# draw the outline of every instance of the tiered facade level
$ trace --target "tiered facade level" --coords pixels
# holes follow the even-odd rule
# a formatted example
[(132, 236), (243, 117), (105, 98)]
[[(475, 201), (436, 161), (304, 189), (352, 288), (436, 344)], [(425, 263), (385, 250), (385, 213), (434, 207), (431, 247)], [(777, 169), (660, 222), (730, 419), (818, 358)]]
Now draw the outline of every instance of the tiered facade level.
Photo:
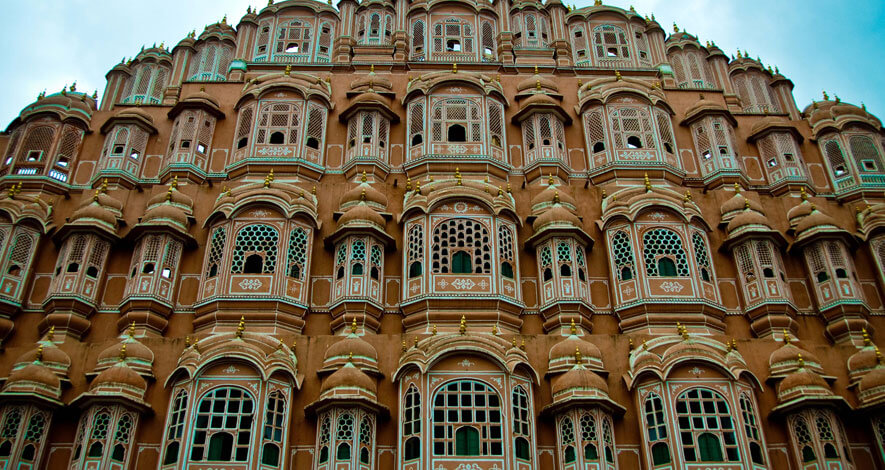
[(573, 11), (557, 1), (341, 0), (337, 6), (306, 0), (286, 0), (246, 14), (235, 27), (222, 20), (174, 46), (148, 48), (110, 69), (101, 101), (74, 88), (44, 95), (23, 110), (0, 137), (0, 469), (315, 469), (319, 470), (858, 469), (885, 468), (885, 363), (875, 343), (885, 325), (885, 134), (877, 117), (834, 96), (797, 109), (790, 79), (739, 51), (735, 58), (677, 28), (669, 34), (651, 17), (599, 4)]

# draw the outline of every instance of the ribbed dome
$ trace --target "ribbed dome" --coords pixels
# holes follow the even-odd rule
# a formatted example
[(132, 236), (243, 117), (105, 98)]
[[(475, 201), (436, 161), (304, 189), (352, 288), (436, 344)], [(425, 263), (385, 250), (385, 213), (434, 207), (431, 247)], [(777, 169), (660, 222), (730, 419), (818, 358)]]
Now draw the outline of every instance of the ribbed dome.
[(117, 365), (110, 367), (99, 374), (93, 381), (90, 390), (95, 391), (104, 388), (131, 387), (143, 394), (147, 387), (145, 379), (121, 360)]
[(121, 347), (124, 343), (126, 346), (125, 356), (127, 361), (132, 360), (153, 363), (154, 359), (154, 354), (148, 347), (138, 341), (133, 339), (129, 340), (124, 340), (123, 343), (116, 343), (103, 350), (99, 355), (97, 361), (98, 364), (120, 362)]
[(58, 392), (57, 395), (60, 395), (60, 387), (61, 383), (59, 377), (47, 367), (39, 363), (33, 363), (12, 372), (3, 387), (3, 391), (11, 391), (19, 387), (30, 388), (35, 385), (39, 388), (43, 387)]
[(343, 367), (326, 378), (323, 382), (321, 392), (323, 394), (334, 391), (340, 388), (356, 388), (367, 392), (374, 397), (377, 395), (377, 385), (375, 381), (362, 371), (349, 362)]
[(141, 109), (136, 107), (137, 108), (128, 108), (121, 111), (113, 116), (118, 119), (131, 118), (145, 121), (153, 126), (153, 118), (146, 112)]
[(378, 356), (376, 349), (369, 343), (359, 336), (351, 334), (347, 336), (343, 339), (332, 344), (326, 351), (324, 358), (324, 362), (340, 358), (347, 358), (352, 354), (354, 358), (367, 358), (373, 362), (377, 362)]
[(822, 374), (823, 370), (820, 365), (820, 361), (814, 354), (791, 343), (784, 345), (772, 352), (769, 358), (769, 371), (771, 376), (782, 376), (799, 369), (799, 357), (801, 356), (803, 360), (805, 368), (810, 369)]
[(560, 204), (556, 204), (549, 209), (548, 209), (533, 222), (533, 228), (536, 232), (549, 225), (570, 225), (578, 228), (582, 228), (582, 223), (578, 217)]
[(578, 394), (586, 394), (592, 396), (597, 395), (608, 395), (608, 387), (606, 381), (594, 372), (582, 366), (576, 366), (566, 373), (554, 378), (551, 383), (551, 391), (554, 396), (568, 392), (572, 392)]
[(367, 222), (383, 227), (386, 225), (384, 218), (377, 212), (364, 203), (360, 203), (346, 211), (338, 220), (338, 226), (342, 227), (350, 223)]
[(559, 88), (554, 80), (536, 74), (519, 82), (517, 86), (517, 92), (521, 92), (527, 90), (538, 90), (539, 84), (542, 90), (546, 89), (554, 92), (558, 92)]
[(389, 108), (391, 100), (379, 94), (372, 92), (363, 92), (358, 95), (351, 100), (351, 105), (359, 103), (380, 103)]
[(803, 367), (798, 370), (787, 375), (778, 386), (778, 397), (779, 401), (785, 401), (796, 397), (796, 395), (803, 396), (826, 396), (832, 394), (828, 384), (821, 376), (814, 372)]
[(724, 114), (730, 115), (729, 111), (722, 105), (716, 102), (707, 99), (703, 99), (698, 101), (686, 111), (684, 121), (682, 122), (689, 121), (698, 116), (709, 113)]
[(182, 209), (171, 204), (160, 204), (152, 207), (146, 211), (141, 223), (146, 224), (159, 221), (169, 221), (186, 227), (188, 223), (188, 216)]
[(95, 201), (76, 210), (71, 217), (69, 222), (72, 223), (79, 221), (83, 221), (96, 220), (104, 223), (116, 229), (117, 223), (117, 216), (106, 207)]
[(847, 362), (848, 371), (850, 375), (854, 375), (857, 372), (865, 372), (871, 370), (879, 364), (879, 355), (876, 348), (872, 346), (868, 346), (861, 349), (850, 357)]
[(569, 192), (557, 185), (548, 183), (547, 185), (539, 194), (532, 198), (531, 205), (533, 212), (537, 211), (540, 207), (552, 205), (554, 204), (554, 199), (558, 197), (559, 203), (572, 209), (577, 209), (577, 203), (574, 197), (569, 194)]
[(790, 223), (791, 227), (795, 227), (800, 219), (806, 216), (812, 212), (812, 205), (804, 196), (804, 191), (803, 194), (803, 201), (789, 210), (788, 209), (787, 216)]
[(358, 202), (363, 200), (363, 194), (365, 194), (365, 201), (369, 203), (374, 203), (379, 205), (383, 208), (387, 206), (388, 200), (386, 196), (380, 191), (368, 184), (363, 183), (363, 184), (358, 185), (344, 193), (341, 200), (340, 205), (345, 208), (348, 203)]
[(65, 369), (70, 366), (72, 362), (69, 356), (63, 351), (53, 345), (49, 345), (40, 352), (37, 348), (30, 350), (22, 355), (16, 360), (15, 364), (30, 363), (37, 361), (39, 356), (42, 363)]
[(754, 210), (750, 210), (748, 209), (736, 215), (727, 225), (727, 232), (730, 233), (734, 232), (742, 228), (753, 226), (760, 226), (770, 230), (771, 228), (766, 217), (761, 213)]
[(875, 367), (874, 369), (865, 375), (858, 385), (858, 391), (860, 394), (864, 394), (872, 390), (885, 387), (885, 367)]
[(742, 212), (746, 209), (747, 202), (749, 202), (750, 209), (765, 214), (761, 204), (753, 200), (747, 198), (738, 191), (735, 195), (722, 204), (720, 211), (722, 218), (727, 220), (730, 216), (734, 216)]
[(814, 208), (810, 214), (802, 218), (798, 222), (795, 228), (796, 236), (798, 239), (806, 231), (817, 228), (826, 227), (837, 229), (839, 228), (836, 222), (833, 218)]
[(555, 344), (550, 350), (548, 356), (550, 360), (567, 358), (574, 359), (576, 351), (579, 351), (583, 360), (600, 360), (602, 356), (600, 349), (592, 343), (584, 340), (576, 335), (569, 335), (566, 339)]

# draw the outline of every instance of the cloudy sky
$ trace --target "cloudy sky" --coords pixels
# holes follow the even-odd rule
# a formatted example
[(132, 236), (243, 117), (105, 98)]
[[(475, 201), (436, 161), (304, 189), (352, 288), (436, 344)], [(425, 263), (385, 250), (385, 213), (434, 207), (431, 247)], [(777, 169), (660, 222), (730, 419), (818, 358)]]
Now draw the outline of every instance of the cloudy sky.
[[(843, 2), (824, 0), (607, 0), (606, 3), (626, 8), (632, 4), (641, 15), (653, 14), (669, 33), (674, 22), (703, 41), (713, 40), (728, 54), (734, 54), (737, 48), (748, 51), (752, 57), (759, 56), (765, 64), (775, 65), (796, 84), (794, 93), (800, 109), (821, 96), (822, 89), (838, 95), (845, 101), (859, 104), (864, 101), (871, 112), (885, 119), (885, 52), (885, 0), (855, 0)], [(3, 2), (6, 20), (0, 34), (0, 121), (1, 130), (44, 89), (55, 92), (76, 80), (79, 90), (98, 91), (101, 96), (105, 81), (104, 74), (124, 57), (133, 57), (143, 45), (163, 42), (173, 46), (191, 30), (201, 32), (205, 25), (219, 20), (227, 13), (230, 22), (236, 23), (248, 6), (264, 6), (266, 1), (221, 0), (32, 0)], [(592, 0), (576, 2), (579, 7), (591, 4)]]

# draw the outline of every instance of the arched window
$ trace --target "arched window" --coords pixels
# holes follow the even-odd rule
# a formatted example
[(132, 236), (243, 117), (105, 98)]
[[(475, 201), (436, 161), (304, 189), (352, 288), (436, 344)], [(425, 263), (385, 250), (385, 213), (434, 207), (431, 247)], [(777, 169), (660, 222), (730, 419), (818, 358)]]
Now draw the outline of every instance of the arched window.
[(801, 461), (804, 463), (812, 462), (817, 459), (811, 434), (804, 418), (797, 418), (793, 423), (793, 432), (796, 438), (801, 456)]
[(262, 448), (261, 459), (261, 463), (265, 465), (278, 466), (280, 462), (280, 456), (282, 452), (282, 448), (284, 429), (287, 427), (285, 422), (286, 412), (286, 400), (281, 391), (277, 390), (270, 393), (267, 399), (266, 409), (264, 423), (264, 429), (262, 437), (264, 443)]
[(669, 447), (667, 425), (664, 412), (663, 402), (660, 396), (652, 392), (645, 400), (643, 410), (644, 412), (648, 443), (650, 447), (651, 458), (654, 466), (668, 464), (672, 460)]
[(763, 440), (759, 428), (753, 403), (748, 394), (742, 393), (739, 399), (742, 419), (744, 427), (745, 435), (749, 443), (750, 457), (754, 464), (765, 465), (765, 459), (762, 444)]
[(404, 400), (403, 436), (406, 440), (405, 449), (405, 460), (412, 460), (420, 457), (421, 409), (421, 400), (420, 393), (415, 385), (410, 385), (405, 395)]
[(540, 260), (542, 272), (542, 276), (544, 283), (553, 279), (553, 273), (552, 269), (553, 259), (550, 248), (547, 244), (541, 248)]
[(408, 142), (410, 146), (416, 146), (422, 144), (424, 141), (424, 101), (420, 100), (409, 103), (409, 140)]
[(359, 435), (359, 460), (361, 464), (370, 465), (374, 454), (374, 421), (373, 417), (369, 415), (364, 415), (360, 422)]
[(423, 273), (423, 261), (424, 231), (422, 225), (414, 225), (409, 229), (408, 242), (408, 278), (420, 277)]
[(608, 109), (610, 126), (614, 141), (615, 148), (628, 150), (637, 149), (656, 149), (655, 134), (651, 116), (647, 108), (641, 108), (624, 106)]
[(412, 35), (411, 60), (417, 61), (421, 61), (425, 60), (425, 23), (421, 19), (412, 23)]
[(858, 168), (860, 172), (882, 172), (885, 168), (883, 166), (879, 150), (872, 138), (866, 135), (853, 135), (848, 138), (849, 148)]
[(301, 129), (302, 109), (302, 103), (296, 102), (267, 102), (262, 104), (258, 116), (258, 120), (255, 132), (255, 143), (273, 145), (296, 145), (300, 144), (299, 138)]
[(617, 231), (612, 238), (612, 255), (614, 259), (615, 272), (616, 276), (619, 281), (626, 281), (634, 278), (635, 264), (630, 236), (625, 231)]
[(604, 451), (605, 461), (612, 464), (614, 463), (614, 457), (615, 453), (614, 448), (614, 442), (612, 428), (610, 420), (608, 417), (604, 417), (602, 421)]
[(529, 441), (530, 435), (529, 407), (528, 394), (522, 386), (518, 386), (513, 389), (512, 396), (513, 432), (515, 439), (514, 444), (515, 454), (517, 458), (525, 460), (531, 460), (531, 455)]
[(732, 79), (736, 93), (740, 99), (745, 113), (775, 113), (779, 112), (779, 107), (770, 87), (768, 83), (768, 77), (761, 72), (757, 71), (748, 71), (736, 74)]
[(210, 41), (198, 46), (197, 54), (191, 59), (188, 81), (225, 81), (229, 66), (234, 54), (234, 47), (226, 43), (215, 41)]
[(572, 41), (572, 48), (574, 52), (574, 60), (576, 66), (590, 66), (591, 64), (590, 56), (588, 50), (587, 36), (583, 27), (573, 27), (571, 31)]
[(310, 50), (313, 37), (312, 32), (312, 25), (308, 22), (298, 19), (293, 20), (278, 25), (276, 37), (277, 38), (274, 58), (278, 61), (301, 58), (309, 60), (310, 56)]
[(351, 266), (351, 275), (358, 276), (363, 274), (366, 258), (366, 250), (365, 241), (361, 239), (357, 239), (352, 243), (351, 248), (350, 264)]
[[(473, 45), (474, 41), (473, 27), (470, 23), (454, 18), (449, 18), (442, 22), (434, 24), (433, 37), (433, 53), (474, 53)], [(447, 57), (445, 54), (440, 57)]]
[(244, 462), (248, 460), (249, 452), (252, 443), (251, 432), (254, 416), (253, 400), (244, 390), (234, 387), (223, 387), (212, 390), (202, 397), (196, 410), (190, 458), (191, 461)]
[(108, 132), (102, 152), (102, 169), (119, 170), (124, 171), (134, 177), (140, 177), (140, 170), (149, 136), (147, 130), (135, 125), (116, 125)]
[[(28, 422), (22, 441), (22, 450), (20, 454), (20, 461), (23, 463), (34, 463), (37, 457), (37, 451), (41, 446), (44, 440), (44, 435), (48, 422), (47, 415), (42, 412), (38, 412), (32, 415)], [(27, 468), (23, 466), (21, 468)]]
[[(584, 117), (585, 125), (585, 132), (591, 155), (599, 154), (606, 151), (606, 142), (607, 142), (602, 109), (595, 109), (585, 113)], [(595, 158), (591, 160), (591, 164), (597, 165), (605, 162), (604, 156), (602, 160)]]
[(433, 236), (432, 265), (434, 274), (462, 273), (491, 274), (491, 239), (488, 229), (482, 224), (474, 220), (463, 218), (455, 218), (443, 221), (434, 229)]
[(598, 436), (596, 422), (592, 415), (584, 413), (580, 419), (580, 427), (583, 449), (584, 460), (595, 461), (599, 459)]
[(563, 277), (567, 277), (572, 275), (572, 267), (571, 248), (568, 243), (561, 241), (556, 245), (557, 256), (557, 260), (559, 267), (560, 275)]
[(498, 244), (500, 267), (500, 271), (502, 276), (509, 279), (515, 279), (514, 269), (515, 259), (514, 261), (513, 238), (513, 233), (510, 228), (504, 225), (499, 225), (498, 230)]
[(438, 100), (433, 106), (431, 120), (432, 118), (433, 142), (481, 142), (483, 138), (482, 128), (483, 124), (483, 116), (482, 109), (475, 100), (459, 98), (448, 98)]
[(132, 66), (132, 76), (127, 80), (125, 88), (122, 94), (122, 102), (126, 104), (142, 103), (145, 104), (160, 104), (162, 100), (166, 85), (168, 75), (171, 73), (170, 66), (165, 63), (143, 62)]
[(307, 260), (307, 231), (299, 227), (293, 230), (290, 234), (288, 252), (288, 267), (287, 271), (288, 277), (296, 279), (304, 279)]
[(225, 228), (221, 227), (215, 230), (212, 236), (209, 249), (209, 256), (207, 257), (206, 272), (205, 274), (207, 278), (212, 278), (217, 276), (219, 271), (219, 266), (222, 260), (224, 254), (226, 239), (226, 232)]
[(99, 412), (94, 418), (92, 422), (92, 427), (87, 444), (87, 457), (96, 458), (101, 458), (104, 454), (105, 445), (111, 423), (111, 417), (109, 413), (105, 412)]
[(433, 426), (434, 454), (442, 456), (468, 455), (499, 456), (503, 455), (503, 436), (500, 398), (492, 388), (480, 382), (472, 380), (461, 380), (448, 383), (437, 392), (433, 404)]
[(575, 430), (574, 425), (571, 419), (565, 416), (560, 423), (560, 439), (561, 447), (563, 450), (563, 463), (568, 464), (577, 461), (577, 456), (575, 448)]
[(271, 274), (275, 271), (279, 237), (279, 232), (271, 226), (260, 224), (254, 224), (244, 227), (237, 233), (232, 260), (231, 272), (239, 274)]
[(488, 62), (494, 61), (496, 56), (495, 35), (495, 29), (491, 21), (483, 21), (481, 25), (481, 44), (482, 48), (481, 52), (483, 61)]
[(167, 431), (166, 434), (166, 441), (163, 461), (163, 465), (171, 465), (178, 462), (181, 442), (185, 427), (185, 419), (188, 401), (188, 391), (182, 390), (175, 395), (170, 411)]
[(689, 277), (690, 273), (681, 237), (674, 231), (662, 228), (647, 230), (643, 235), (643, 251), (646, 273), (649, 277), (669, 277), (673, 276), (684, 277)]
[(680, 431), (683, 454), (686, 462), (733, 462), (740, 461), (739, 451), (735, 433), (735, 426), (734, 419), (729, 412), (727, 403), (721, 395), (711, 390), (702, 388), (695, 388), (681, 394), (677, 399), (675, 408), (678, 426)]
[(330, 451), (329, 447), (331, 440), (331, 420), (327, 415), (323, 420), (320, 429), (320, 436), (319, 440), (320, 444), (320, 448), (318, 458), (318, 463), (322, 464), (328, 462), (330, 455)]
[(692, 240), (694, 255), (702, 280), (706, 282), (711, 282), (713, 277), (712, 274), (712, 269), (709, 258), (706, 243), (704, 238), (700, 233), (696, 232), (692, 234)]
[(353, 415), (349, 413), (344, 413), (338, 417), (336, 425), (336, 443), (337, 441), (336, 458), (337, 461), (346, 461), (351, 459), (351, 443), (354, 437), (354, 428), (355, 424)]
[(612, 62), (629, 61), (631, 56), (627, 33), (620, 27), (612, 25), (601, 25), (593, 28), (593, 44), (595, 51), (596, 57), (601, 66)]
[(850, 173), (850, 168), (846, 165), (844, 155), (841, 144), (833, 136), (828, 140), (821, 139), (821, 146), (829, 164), (830, 168), (833, 173), (834, 177), (838, 178)]

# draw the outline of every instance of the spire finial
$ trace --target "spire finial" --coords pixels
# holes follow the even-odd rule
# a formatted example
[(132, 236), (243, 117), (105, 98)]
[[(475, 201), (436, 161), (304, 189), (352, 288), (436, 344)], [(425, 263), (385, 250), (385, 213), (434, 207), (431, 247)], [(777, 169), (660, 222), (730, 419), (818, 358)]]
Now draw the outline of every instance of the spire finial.
[(363, 170), (361, 178), (361, 182), (364, 183), (368, 182), (367, 181), (367, 174), (366, 170)]
[(783, 330), (783, 338), (785, 345), (789, 345), (791, 342), (791, 337), (789, 332), (786, 328), (784, 329)]
[(802, 201), (806, 201), (807, 199), (807, 194), (805, 188), (806, 187), (801, 187), (800, 190), (800, 194)]
[(134, 320), (130, 323), (128, 330), (128, 337), (132, 339), (135, 335), (136, 324)]
[(576, 347), (575, 354), (575, 361), (578, 365), (582, 363), (582, 360), (581, 353), (578, 347)]
[(577, 328), (574, 319), (571, 319), (570, 326), (570, 331), (571, 335), (576, 335), (577, 333)]
[(797, 356), (797, 361), (799, 365), (799, 368), (804, 368), (805, 363), (801, 353), (798, 353)]
[(493, 324), (492, 331), (492, 335), (497, 336), (498, 332), (498, 329), (497, 324)]
[(745, 199), (744, 209), (746, 210), (750, 210), (750, 203), (749, 199)]
[(355, 316), (352, 321), (351, 328), (351, 333), (355, 335), (357, 332), (357, 321)]
[(558, 191), (555, 191), (554, 194), (553, 198), (553, 202), (554, 204), (558, 204), (560, 203), (560, 199)]
[(878, 347), (874, 345), (877, 362), (877, 364), (883, 364), (883, 357)]
[(55, 331), (55, 325), (51, 326), (47, 334), (47, 340), (51, 342), (53, 341), (53, 339)]
[(461, 335), (465, 335), (466, 333), (466, 316), (462, 315), (460, 322), (459, 330)]
[(431, 334), (435, 336), (437, 333), (437, 328), (435, 324), (433, 324), (431, 330)]
[(42, 362), (43, 356), (44, 346), (40, 343), (37, 348), (37, 352), (36, 361), (38, 362)]
[(241, 339), (245, 330), (245, 319), (243, 315), (239, 321), (236, 331), (236, 337)]
[(552, 172), (548, 174), (548, 186), (553, 186), (555, 183), (554, 176), (553, 178)]
[(615, 70), (615, 75), (616, 81), (620, 81), (622, 80), (622, 76), (619, 70)]
[(362, 201), (366, 201), (367, 197), (365, 188), (363, 188), (361, 192), (360, 199)]
[(646, 191), (647, 192), (651, 192), (652, 188), (649, 177), (647, 173), (645, 173), (644, 176), (644, 183)]
[(865, 347), (866, 346), (868, 346), (872, 344), (872, 342), (868, 332), (865, 327), (862, 330), (862, 334)]
[(292, 69), (291, 65), (287, 65), (284, 71), (284, 73), (287, 77), (288, 76), (291, 74)]
[(126, 344), (125, 343), (121, 345), (119, 356), (119, 360), (121, 361), (125, 361), (127, 356), (126, 348)]

